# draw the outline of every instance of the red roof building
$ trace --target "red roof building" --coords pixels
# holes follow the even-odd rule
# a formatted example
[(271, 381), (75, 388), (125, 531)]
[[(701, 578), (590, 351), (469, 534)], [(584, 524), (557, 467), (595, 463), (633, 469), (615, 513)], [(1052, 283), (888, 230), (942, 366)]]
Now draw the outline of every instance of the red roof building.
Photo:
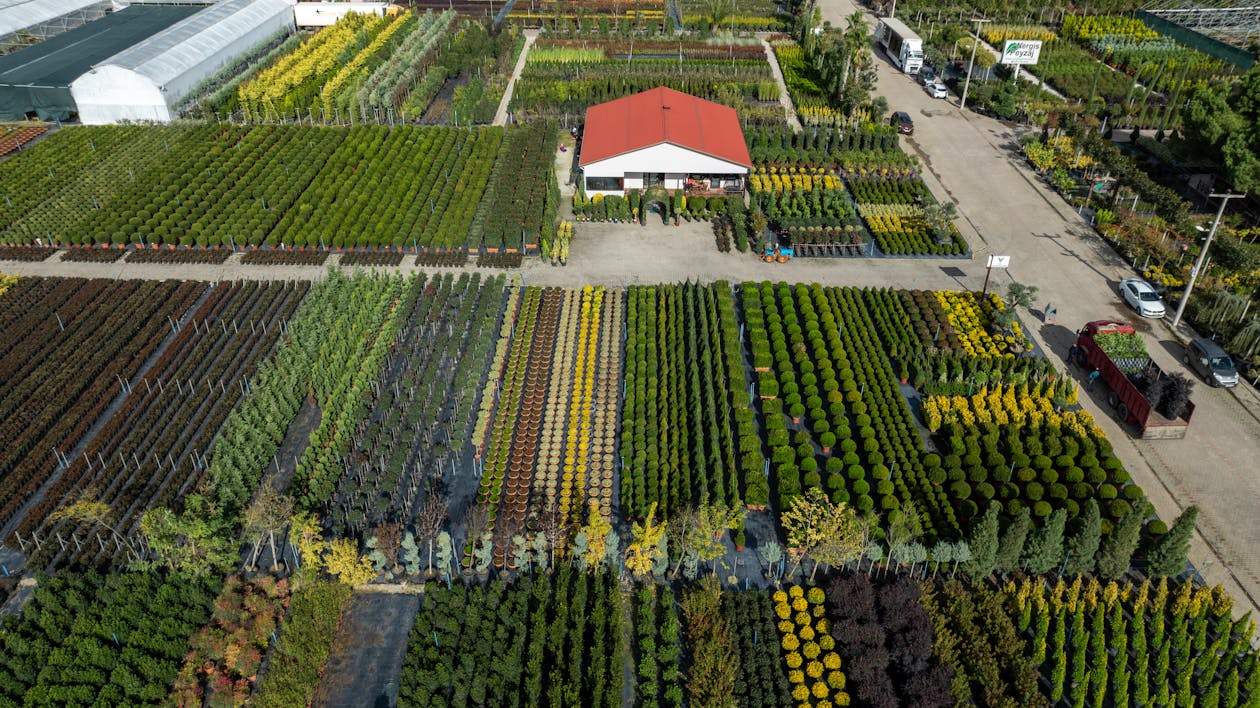
[(613, 194), (660, 184), (667, 189), (685, 189), (692, 193), (741, 192), (752, 162), (734, 109), (664, 87), (660, 87), (588, 108), (579, 160), (587, 193)]

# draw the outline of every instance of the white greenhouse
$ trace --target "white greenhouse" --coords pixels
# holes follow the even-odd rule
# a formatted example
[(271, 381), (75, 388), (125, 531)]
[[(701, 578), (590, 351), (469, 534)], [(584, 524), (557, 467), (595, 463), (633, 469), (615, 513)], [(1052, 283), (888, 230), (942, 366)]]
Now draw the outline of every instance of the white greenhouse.
[(0, 51), (51, 37), (102, 17), (114, 8), (110, 0), (0, 0)]
[(294, 30), (293, 6), (286, 0), (224, 0), (93, 66), (89, 71), (73, 81), (70, 86), (82, 124), (106, 124), (124, 121), (168, 121), (175, 117), (174, 109), (185, 96), (239, 57), (281, 32)]

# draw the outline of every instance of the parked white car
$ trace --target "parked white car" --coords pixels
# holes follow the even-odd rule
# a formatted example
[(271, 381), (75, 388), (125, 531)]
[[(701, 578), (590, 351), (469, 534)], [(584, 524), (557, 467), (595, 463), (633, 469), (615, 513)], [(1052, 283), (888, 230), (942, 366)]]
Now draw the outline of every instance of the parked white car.
[(1140, 316), (1157, 319), (1165, 316), (1165, 305), (1160, 296), (1151, 285), (1142, 279), (1134, 278), (1126, 278), (1121, 281), (1119, 287), (1119, 293), (1128, 305), (1134, 309)]
[(925, 85), (925, 90), (932, 98), (941, 99), (947, 98), (949, 94), (946, 86), (942, 83), (938, 81), (933, 82)]

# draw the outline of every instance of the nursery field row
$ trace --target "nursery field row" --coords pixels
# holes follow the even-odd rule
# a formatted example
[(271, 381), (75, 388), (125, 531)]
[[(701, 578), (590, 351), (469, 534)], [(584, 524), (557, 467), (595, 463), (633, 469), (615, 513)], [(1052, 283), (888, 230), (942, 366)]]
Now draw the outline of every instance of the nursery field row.
[[(466, 129), (397, 127), (321, 128), (286, 126), (216, 126), (145, 128), (87, 127), (62, 130), (0, 166), (7, 198), (0, 210), (1, 239), (8, 243), (134, 244), (139, 245), (316, 247), (377, 246), (447, 251), (496, 246), (522, 249), (524, 243), (536, 244), (542, 231), (555, 228), (549, 146), (555, 141), (547, 127)], [(520, 180), (491, 179), (496, 163), (512, 164)], [(99, 148), (107, 158), (96, 164), (84, 163), (78, 154)]]
[(882, 254), (893, 256), (929, 255), (952, 256), (966, 254), (969, 248), (946, 211), (929, 218), (941, 208), (914, 169), (914, 159), (900, 151), (897, 134), (890, 126), (867, 126), (857, 129), (812, 129), (796, 134), (781, 130), (753, 129), (747, 137), (754, 165), (750, 179), (753, 206), (775, 228), (790, 235), (794, 243), (839, 246), (849, 253), (868, 252), (863, 245), (873, 242)]
[(6, 441), (0, 456), (0, 524), (12, 529), (27, 502), (38, 498), (38, 491), (72, 462), (68, 458), (100, 417), (152, 356), (174, 335), (173, 329), (206, 292), (206, 283), (22, 278), (0, 298), (0, 329), (6, 332), (0, 367), (7, 384), (0, 400), (0, 432)]
[[(937, 578), (912, 579), (908, 574), (842, 572), (818, 583), (790, 584), (771, 592), (727, 589), (713, 578), (675, 588), (655, 583), (628, 589), (611, 572), (579, 570), (566, 561), (551, 567), (543, 553), (537, 573), (480, 584), (430, 582), (421, 593), (400, 673), (379, 676), (379, 683), (396, 683), (402, 706), (463, 705), (529, 705), (537, 697), (583, 705), (694, 705), (713, 695), (733, 698), (742, 705), (979, 705), (1180, 704), (1251, 705), (1260, 694), (1260, 672), (1250, 618), (1232, 619), (1232, 603), (1222, 590), (1182, 582), (1106, 582), (1090, 579), (969, 584), (942, 567)], [(138, 572), (105, 576), (62, 572), (42, 582), (21, 614), (0, 624), (0, 698), (15, 705), (90, 703), (99, 696), (116, 703), (194, 705), (251, 700), (261, 706), (310, 702), (318, 682), (338, 679), (322, 670), (351, 589), (338, 583), (306, 582), (291, 589), (285, 580), (227, 578), (227, 582)]]
[[(186, 494), (197, 491), (208, 477), (207, 457), (224, 420), (246, 390), (260, 360), (269, 354), (308, 289), (308, 284), (262, 284), (248, 282), (214, 286), (196, 310), (177, 324), (179, 331), (139, 380), (129, 383), (127, 397), (105, 417), (80, 456), (73, 459), (57, 480), (20, 521), (18, 532), (44, 539), (43, 544), (31, 557), (32, 565), (109, 565), (109, 561), (134, 559), (136, 551), (123, 540), (135, 536), (142, 514), (150, 508), (179, 506)], [(93, 524), (59, 523), (48, 518), (67, 503), (88, 498), (109, 505), (115, 538), (105, 549), (95, 542), (80, 548), (77, 538), (92, 538)], [(63, 545), (53, 542), (57, 536), (75, 540)]]
[[(779, 89), (763, 52), (747, 53), (748, 58), (689, 58), (686, 48), (680, 53), (679, 44), (658, 54), (636, 52), (620, 58), (617, 54), (621, 41), (604, 46), (596, 42), (585, 43), (581, 46), (544, 47), (537, 57), (532, 49), (526, 65), (513, 91), (511, 110), (520, 120), (561, 119), (565, 116), (581, 116), (589, 106), (661, 86), (671, 88), (734, 108), (744, 124), (784, 125), (785, 116), (778, 103)], [(708, 52), (695, 52), (699, 56), (709, 56)]]
[(485, 522), (468, 529), (464, 565), (504, 565), (512, 546), (511, 567), (518, 567), (517, 559), (525, 542), (558, 544), (560, 527), (583, 517), (589, 504), (592, 514), (608, 517), (612, 510), (618, 386), (621, 381), (621, 354), (625, 306), (623, 293), (588, 287), (578, 290), (528, 288), (512, 295), (495, 353), (472, 440), (482, 472), (476, 504), (485, 511)]
[[(300, 510), (320, 511), (329, 532), (353, 537), (392, 523), (414, 529), (434, 498), (463, 523), (463, 566), (520, 568), (536, 547), (565, 548), (577, 525), (611, 519), (671, 518), (698, 507), (790, 509), (801, 496), (819, 495), (873, 517), (882, 533), (909, 524), (917, 543), (894, 544), (905, 559), (923, 560), (992, 526), (1004, 529), (1010, 551), (992, 560), (995, 570), (1048, 569), (1063, 561), (1064, 551), (1037, 553), (1042, 536), (1095, 533), (1104, 545), (1133, 533), (1105, 577), (1125, 572), (1140, 540), (1154, 545), (1167, 533), (1087, 412), (1075, 410), (1076, 386), (1040, 358), (1028, 356), (1026, 336), (1000, 299), (965, 293), (879, 290), (763, 283), (654, 286), (617, 290), (514, 288), (468, 275), (433, 279), (333, 274), (307, 294), (284, 286), (171, 286), (156, 317), (109, 329), (117, 346), (147, 343), (126, 367), (74, 384), (108, 346), (83, 339), (96, 311), (73, 297), (110, 298), (95, 282), (22, 279), (3, 296), (8, 329), (29, 334), (0, 358), (14, 383), (0, 404), (18, 412), (34, 395), (67, 401), (44, 422), (16, 412), (7, 458), (5, 517), (26, 535), (40, 528), (40, 562), (108, 560), (137, 553), (126, 538), (145, 509), (174, 505), (207, 479), (224, 509), (242, 508), (263, 473), (282, 472), (275, 452), (309, 394), (308, 448), (293, 452), (297, 468), (274, 482), (290, 489)], [(41, 525), (59, 504), (89, 492), (114, 516), (113, 547), (84, 549), (70, 526)], [(65, 343), (84, 364), (50, 378), (39, 368)], [(73, 445), (117, 397), (112, 384), (126, 392), (79, 453), (41, 456), (39, 449), (75, 450)], [(27, 511), (24, 500), (51, 479), (54, 494)], [(267, 363), (257, 363), (281, 334), (288, 334)], [(154, 351), (159, 354), (141, 377), (134, 372)], [(144, 284), (132, 297), (146, 297), (161, 284)], [(1072, 562), (1092, 571), (1093, 552)]]
[[(491, 34), (484, 18), (461, 17), (457, 10), (433, 3), (431, 8), (382, 17), (352, 14), (300, 41), (287, 42), (265, 58), (265, 65), (215, 91), (198, 110), (203, 115), (229, 116), (244, 123), (286, 123), (340, 125), (394, 125), (398, 123), (460, 125), (490, 123), (524, 39), (516, 29)], [(475, 15), (488, 14), (489, 4)]]

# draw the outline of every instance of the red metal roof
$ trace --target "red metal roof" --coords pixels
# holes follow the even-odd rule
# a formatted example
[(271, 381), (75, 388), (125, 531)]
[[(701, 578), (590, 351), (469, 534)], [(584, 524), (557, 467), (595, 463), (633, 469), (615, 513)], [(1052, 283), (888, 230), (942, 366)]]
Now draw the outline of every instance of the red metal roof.
[(629, 152), (664, 143), (668, 143), (746, 167), (751, 167), (751, 162), (736, 112), (731, 108), (664, 87), (650, 90), (590, 107), (587, 111), (579, 165), (584, 166)]

